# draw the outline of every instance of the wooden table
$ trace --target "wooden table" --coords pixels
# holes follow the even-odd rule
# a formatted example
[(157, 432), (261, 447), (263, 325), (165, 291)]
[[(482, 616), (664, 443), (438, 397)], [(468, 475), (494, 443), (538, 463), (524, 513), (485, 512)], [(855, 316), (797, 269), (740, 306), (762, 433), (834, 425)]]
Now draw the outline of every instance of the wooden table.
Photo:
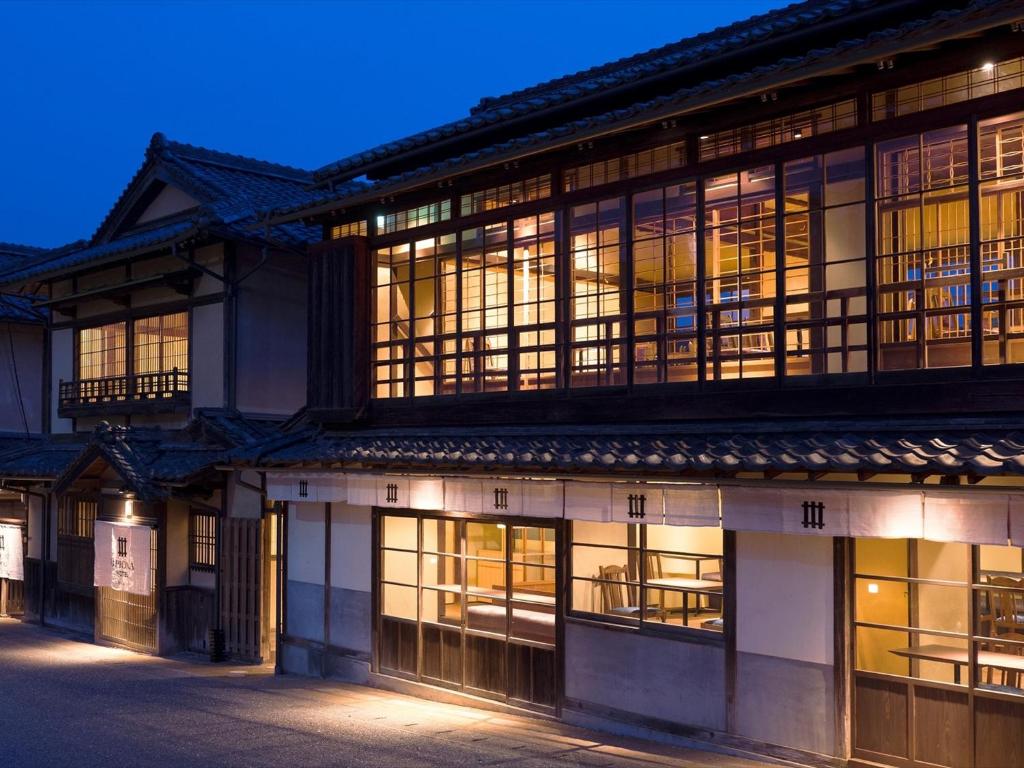
[[(969, 663), (968, 649), (940, 644), (929, 644), (916, 647), (892, 649), (891, 653), (905, 658), (953, 664), (954, 668), (954, 683), (959, 684), (961, 680), (961, 668)], [(1024, 672), (1024, 657), (990, 651), (978, 650), (977, 655), (977, 666), (986, 666), (1011, 671)], [(999, 638), (992, 638), (994, 642)]]
[[(687, 607), (687, 593), (696, 592), (696, 601), (695, 614), (702, 610), (700, 598), (700, 592), (711, 592), (720, 593), (724, 590), (722, 581), (683, 577), (666, 577), (662, 578), (648, 579), (647, 588), (655, 588), (662, 587), (683, 592), (683, 604)], [(678, 612), (675, 608), (669, 609), (663, 607), (666, 612)]]

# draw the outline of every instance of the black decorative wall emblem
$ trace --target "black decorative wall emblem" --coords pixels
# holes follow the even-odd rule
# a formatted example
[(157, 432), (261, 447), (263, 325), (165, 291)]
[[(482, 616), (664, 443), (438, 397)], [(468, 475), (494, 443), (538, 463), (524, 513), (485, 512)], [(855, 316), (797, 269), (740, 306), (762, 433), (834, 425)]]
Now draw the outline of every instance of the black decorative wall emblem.
[(386, 503), (398, 503), (398, 487), (396, 483), (388, 483), (386, 486)]
[(299, 485), (298, 494), (300, 498), (308, 498), (308, 480), (300, 480), (298, 484)]
[(494, 493), (494, 503), (493, 505), (495, 510), (507, 510), (509, 505), (509, 493), (507, 488), (499, 488), (497, 487), (493, 489)]
[(825, 528), (824, 515), (825, 506), (823, 501), (803, 501), (802, 506), (803, 514), (802, 527), (806, 528), (821, 529)]
[(127, 557), (128, 552), (127, 549), (127, 537), (117, 537), (117, 543), (118, 557)]
[(646, 496), (643, 494), (628, 494), (628, 517), (632, 519), (644, 519), (646, 515), (645, 508)]
[(2, 535), (0, 535), (0, 551), (2, 551), (6, 549), (6, 537)]

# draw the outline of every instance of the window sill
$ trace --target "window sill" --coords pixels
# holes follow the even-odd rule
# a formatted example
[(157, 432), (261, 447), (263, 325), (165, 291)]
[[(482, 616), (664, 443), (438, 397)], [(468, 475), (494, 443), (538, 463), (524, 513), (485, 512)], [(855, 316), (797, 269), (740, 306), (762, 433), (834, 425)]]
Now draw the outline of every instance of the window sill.
[(725, 648), (725, 634), (708, 630), (703, 630), (686, 627), (665, 626), (650, 622), (629, 624), (602, 618), (597, 618), (593, 615), (573, 613), (566, 613), (566, 623), (598, 629), (634, 634), (646, 637)]

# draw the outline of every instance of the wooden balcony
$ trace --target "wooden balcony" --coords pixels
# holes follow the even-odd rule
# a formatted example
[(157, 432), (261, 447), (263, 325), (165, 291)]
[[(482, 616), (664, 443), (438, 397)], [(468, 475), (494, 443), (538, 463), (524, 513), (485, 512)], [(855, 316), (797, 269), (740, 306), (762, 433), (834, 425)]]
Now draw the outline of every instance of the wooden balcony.
[(119, 413), (146, 411), (162, 412), (187, 408), (190, 402), (189, 373), (176, 368), (171, 371), (69, 381), (60, 380), (58, 414), (62, 417), (72, 417), (86, 414)]

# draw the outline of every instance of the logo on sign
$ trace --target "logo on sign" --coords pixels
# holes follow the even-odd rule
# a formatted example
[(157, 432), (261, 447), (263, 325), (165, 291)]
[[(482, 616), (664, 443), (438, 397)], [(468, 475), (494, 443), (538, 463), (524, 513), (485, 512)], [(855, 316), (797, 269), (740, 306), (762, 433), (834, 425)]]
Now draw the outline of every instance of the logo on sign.
[(398, 503), (398, 486), (394, 483), (388, 483), (386, 486), (386, 503)]
[(6, 548), (6, 538), (4, 535), (0, 535), (0, 552), (4, 551)]
[(298, 494), (300, 498), (308, 498), (308, 480), (299, 480), (299, 487)]
[(646, 496), (643, 494), (631, 494), (627, 496), (628, 502), (628, 517), (632, 519), (644, 519), (646, 514), (645, 509)]
[(805, 501), (802, 503), (803, 517), (801, 525), (805, 528), (822, 529), (825, 527), (824, 516), (825, 507), (824, 502), (818, 501)]
[(127, 537), (116, 536), (116, 532), (112, 532), (111, 538), (112, 550), (117, 554), (111, 558), (111, 587), (116, 590), (126, 591), (131, 589), (134, 585), (135, 579), (135, 567), (134, 560), (129, 550)]
[(499, 510), (508, 510), (508, 497), (509, 493), (507, 488), (494, 488), (494, 509)]

